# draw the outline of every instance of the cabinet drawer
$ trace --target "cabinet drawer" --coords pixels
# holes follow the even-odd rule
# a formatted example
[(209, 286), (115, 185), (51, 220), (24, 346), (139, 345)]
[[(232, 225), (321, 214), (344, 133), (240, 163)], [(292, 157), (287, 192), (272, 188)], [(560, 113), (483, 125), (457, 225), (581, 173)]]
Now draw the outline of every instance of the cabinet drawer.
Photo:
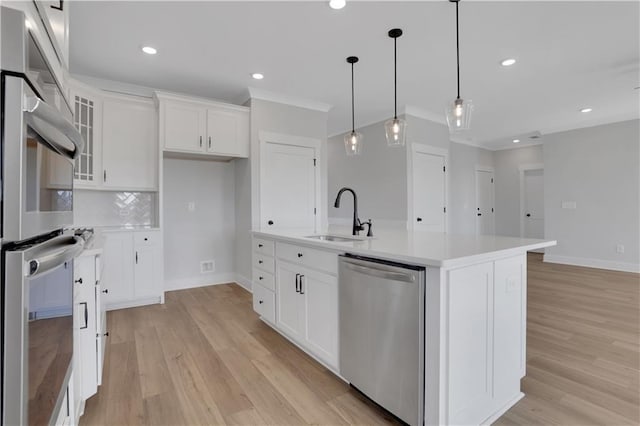
[(254, 250), (256, 253), (260, 253), (265, 255), (272, 256), (274, 255), (274, 242), (272, 241), (256, 238), (254, 238), (253, 241), (254, 246)]
[(253, 265), (254, 267), (269, 273), (273, 274), (275, 269), (274, 264), (274, 258), (270, 256), (265, 255), (258, 253), (253, 253)]
[(275, 293), (260, 285), (254, 283), (253, 288), (253, 310), (263, 318), (271, 323), (275, 323)]
[(278, 258), (282, 259), (295, 264), (300, 264), (312, 268), (324, 271), (333, 274), (337, 274), (337, 255), (336, 253), (319, 250), (311, 248), (283, 243), (278, 242), (276, 246), (276, 251)]
[(139, 231), (134, 233), (134, 242), (135, 246), (148, 245), (160, 245), (160, 231)]
[(271, 291), (275, 291), (274, 275), (261, 270), (254, 267), (253, 272), (253, 282), (261, 285), (271, 290)]

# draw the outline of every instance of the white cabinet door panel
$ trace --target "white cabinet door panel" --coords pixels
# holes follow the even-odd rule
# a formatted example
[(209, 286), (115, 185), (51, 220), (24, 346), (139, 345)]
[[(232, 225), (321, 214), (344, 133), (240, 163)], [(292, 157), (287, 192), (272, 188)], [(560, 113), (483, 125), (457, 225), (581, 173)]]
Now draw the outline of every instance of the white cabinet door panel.
[(124, 232), (120, 233), (111, 233), (105, 234), (104, 251), (104, 265), (103, 280), (108, 283), (109, 292), (105, 295), (106, 303), (111, 304), (119, 302), (132, 300), (134, 296), (134, 268), (133, 247), (133, 240), (131, 232)]
[(301, 279), (301, 291), (305, 297), (305, 337), (306, 343), (311, 351), (331, 365), (337, 368), (338, 360), (338, 282), (336, 277), (303, 269), (303, 275)]
[(159, 286), (155, 281), (156, 278), (155, 269), (162, 266), (158, 263), (156, 252), (157, 250), (155, 246), (138, 246), (135, 250), (135, 260), (134, 277), (135, 289), (134, 296), (137, 298), (151, 297), (155, 296), (159, 292), (155, 289)]
[(152, 102), (112, 98), (106, 97), (103, 103), (102, 139), (103, 183), (104, 188), (124, 188), (157, 189), (157, 118), (157, 113)]
[(296, 288), (297, 275), (299, 273), (294, 265), (287, 264), (286, 262), (278, 262), (276, 285), (277, 302), (276, 306), (277, 310), (276, 321), (277, 326), (291, 337), (301, 342), (304, 338), (303, 327), (304, 306), (303, 299)]
[(268, 229), (298, 228), (315, 232), (316, 173), (314, 164), (315, 152), (313, 148), (267, 142), (264, 147), (263, 169), (261, 187), (261, 226)]
[(166, 101), (164, 108), (164, 131), (165, 149), (178, 151), (191, 152), (203, 152), (205, 149), (206, 117), (206, 109), (201, 106), (178, 101)]
[(236, 155), (237, 151), (238, 129), (239, 125), (237, 116), (230, 112), (207, 109), (207, 151), (212, 153)]

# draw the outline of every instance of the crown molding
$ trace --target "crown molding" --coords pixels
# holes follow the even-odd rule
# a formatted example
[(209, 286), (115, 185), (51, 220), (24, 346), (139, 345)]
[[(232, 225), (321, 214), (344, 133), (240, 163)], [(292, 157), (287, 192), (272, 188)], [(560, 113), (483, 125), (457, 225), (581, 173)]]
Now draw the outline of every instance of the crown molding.
[(401, 114), (414, 116), (420, 118), (440, 124), (447, 125), (446, 119), (444, 114), (439, 114), (417, 107), (410, 105), (405, 105), (405, 107), (401, 110)]
[(273, 92), (266, 90), (253, 87), (248, 87), (249, 99), (257, 99), (294, 106), (324, 112), (328, 112), (333, 106), (329, 104), (299, 97)]

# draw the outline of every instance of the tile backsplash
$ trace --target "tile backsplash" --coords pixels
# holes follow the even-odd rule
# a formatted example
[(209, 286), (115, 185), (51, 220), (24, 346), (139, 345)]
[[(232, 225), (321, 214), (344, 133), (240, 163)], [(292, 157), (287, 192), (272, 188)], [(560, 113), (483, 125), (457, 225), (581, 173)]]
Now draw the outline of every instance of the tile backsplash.
[(74, 190), (74, 226), (157, 226), (157, 192), (127, 192), (80, 190)]

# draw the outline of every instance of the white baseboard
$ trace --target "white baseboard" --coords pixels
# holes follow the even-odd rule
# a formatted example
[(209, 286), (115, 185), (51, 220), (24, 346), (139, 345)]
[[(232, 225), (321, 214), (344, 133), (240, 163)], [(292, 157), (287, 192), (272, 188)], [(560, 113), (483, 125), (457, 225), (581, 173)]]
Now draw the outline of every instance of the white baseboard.
[(572, 257), (545, 254), (543, 258), (544, 262), (571, 265), (593, 268), (619, 271), (636, 273), (640, 273), (640, 264), (596, 259)]
[(165, 291), (171, 291), (208, 286), (213, 285), (225, 284), (234, 282), (250, 292), (252, 292), (252, 285), (251, 280), (239, 274), (231, 273), (223, 273), (221, 274), (217, 274), (195, 277), (184, 279), (165, 281)]
[(235, 279), (236, 277), (235, 282), (246, 290), (252, 293), (252, 281), (243, 276), (239, 274), (236, 274)]
[(106, 311), (130, 308), (149, 305), (156, 304), (160, 304), (164, 303), (164, 294), (159, 296), (132, 300), (112, 303), (106, 303)]
[(237, 281), (237, 274), (233, 273), (221, 273), (219, 274), (209, 274), (188, 278), (173, 280), (165, 280), (164, 287), (165, 291), (169, 291), (200, 287), (235, 282)]
[(513, 398), (506, 404), (502, 407), (495, 413), (488, 418), (481, 422), (481, 425), (490, 425), (492, 424), (518, 402), (525, 397), (525, 394), (519, 391), (515, 397)]

